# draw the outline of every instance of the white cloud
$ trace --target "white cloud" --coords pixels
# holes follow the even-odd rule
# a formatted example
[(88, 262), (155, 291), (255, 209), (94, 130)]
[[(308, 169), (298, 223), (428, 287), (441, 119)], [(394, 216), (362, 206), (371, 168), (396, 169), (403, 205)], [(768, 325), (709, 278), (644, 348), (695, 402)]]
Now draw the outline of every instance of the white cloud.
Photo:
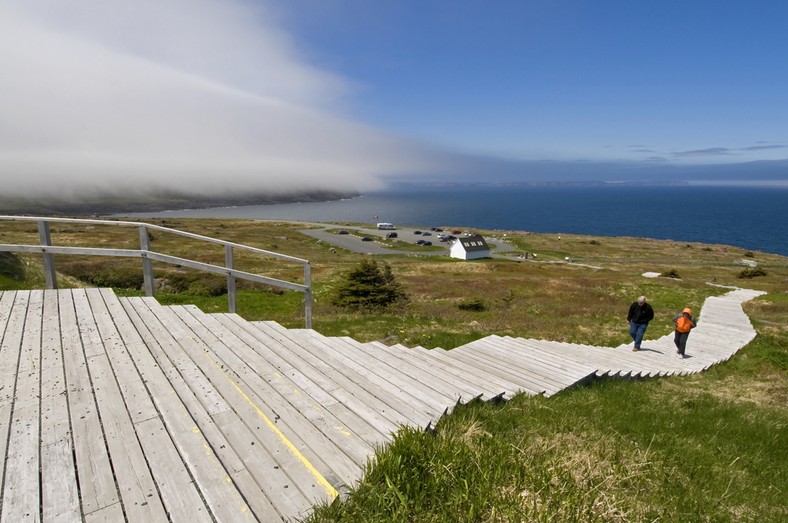
[(303, 63), (271, 14), (261, 7), (236, 0), (177, 0), (145, 1), (87, 0), (69, 4), (44, 0), (0, 0), (0, 177), (6, 194), (25, 194), (44, 189), (54, 193), (70, 190), (144, 187), (202, 191), (318, 189), (367, 189), (378, 185), (380, 176), (431, 169), (441, 163), (434, 155), (403, 140), (337, 116), (329, 110), (341, 100), (346, 84), (341, 78)]

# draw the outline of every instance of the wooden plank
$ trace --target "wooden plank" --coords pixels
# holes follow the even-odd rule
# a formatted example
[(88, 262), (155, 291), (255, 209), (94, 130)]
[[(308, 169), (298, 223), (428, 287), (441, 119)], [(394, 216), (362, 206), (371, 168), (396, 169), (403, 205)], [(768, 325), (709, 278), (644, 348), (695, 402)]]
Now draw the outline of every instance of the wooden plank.
[(446, 350), (441, 356), (450, 359), (456, 359), (474, 368), (476, 372), (482, 375), (488, 379), (499, 379), (508, 384), (514, 391), (530, 394), (543, 394), (553, 392), (552, 388), (545, 387), (543, 383), (537, 382), (524, 376), (520, 373), (507, 368), (506, 364), (481, 357), (477, 354), (460, 352), (454, 353), (454, 349), (450, 350)]
[(577, 374), (573, 375), (549, 363), (550, 356), (534, 350), (524, 342), (514, 344), (502, 339), (492, 337), (488, 337), (476, 341), (472, 347), (466, 346), (452, 350), (462, 353), (468, 353), (472, 352), (481, 357), (486, 357), (491, 361), (497, 361), (517, 370), (534, 382), (542, 384), (546, 387), (559, 390), (575, 384), (588, 374), (584, 374), (581, 379)]
[(9, 430), (2, 501), (2, 515), (0, 521), (7, 522), (30, 521), (40, 521), (39, 471), (40, 379), (41, 326), (43, 302), (43, 290), (30, 291), (24, 323), (15, 388), (13, 395), (13, 408)]
[[(593, 352), (589, 351), (579, 355), (578, 349), (554, 342), (548, 342), (541, 339), (541, 344), (550, 349), (553, 349), (567, 357), (575, 358), (581, 361), (585, 361), (597, 367), (597, 374), (602, 374), (611, 376), (628, 377), (632, 376), (632, 364), (636, 364), (638, 360), (632, 360), (631, 353), (631, 346), (626, 345), (616, 349), (610, 348), (600, 348), (600, 350)], [(629, 365), (627, 362), (633, 362)]]
[(119, 502), (112, 505), (107, 506), (98, 510), (85, 515), (84, 519), (85, 523), (115, 523), (123, 521), (126, 521), (124, 514), (122, 505)]
[[(391, 408), (376, 397), (367, 393), (364, 389), (343, 377), (335, 370), (299, 347), (284, 345), (270, 338), (259, 329), (235, 315), (228, 314), (212, 315), (215, 320), (229, 329), (276, 369), (281, 375), (285, 376), (301, 387), (308, 388), (313, 384), (330, 394), (337, 402), (345, 406), (372, 426), (388, 440), (391, 433), (397, 430), (400, 421), (408, 418), (395, 408)], [(400, 408), (411, 409), (403, 403)]]
[(110, 316), (99, 289), (87, 289), (86, 294), (100, 335), (107, 351), (107, 358), (120, 393), (122, 404), (115, 406), (126, 410), (133, 425), (142, 451), (164, 505), (166, 511), (174, 521), (198, 521), (208, 517), (208, 509), (195, 486), (194, 481), (169, 435), (153, 403), (132, 359), (129, 355), (116, 327), (116, 323), (129, 320), (120, 316), (114, 318)]
[[(456, 369), (444, 364), (429, 360), (416, 351), (405, 348), (394, 348), (381, 344), (373, 348), (369, 347), (366, 350), (375, 352), (378, 357), (387, 359), (394, 358), (408, 365), (417, 370), (425, 377), (421, 379), (432, 379), (437, 376), (447, 387), (452, 387), (457, 393), (459, 399), (468, 401), (485, 396), (489, 398), (497, 396), (497, 392), (485, 385), (478, 385), (470, 382), (457, 374)], [(340, 338), (346, 343), (353, 343), (350, 339)], [(359, 350), (365, 350), (361, 345)]]
[(167, 516), (151, 471), (148, 466), (138, 435), (123, 404), (121, 392), (117, 388), (110, 363), (106, 355), (97, 355), (88, 359), (88, 366), (96, 393), (96, 398), (100, 413), (110, 457), (116, 477), (125, 512), (129, 520), (158, 520)]
[[(108, 312), (111, 316), (121, 338), (142, 377), (162, 419), (166, 425), (166, 431), (172, 438), (196, 482), (195, 486), (199, 489), (206, 501), (214, 518), (220, 521), (252, 521), (256, 519), (225, 469), (181, 401), (176, 392), (146, 346), (128, 314), (112, 291), (103, 288), (100, 292)], [(168, 506), (168, 510), (174, 510)]]
[(16, 294), (16, 291), (0, 291), (0, 342), (2, 341), (13, 306)]
[(44, 303), (41, 348), (41, 479), (42, 517), (43, 521), (78, 521), (81, 517), (80, 505), (76, 477), (76, 467), (73, 457), (73, 445), (68, 410), (66, 381), (64, 372), (58, 304), (58, 291), (46, 290), (44, 296)]
[(312, 330), (303, 330), (304, 334), (328, 344), (333, 344), (337, 350), (357, 353), (387, 365), (406, 375), (446, 397), (452, 400), (445, 404), (449, 410), (463, 399), (463, 392), (468, 400), (482, 396), (481, 391), (467, 389), (467, 385), (444, 373), (440, 368), (434, 367), (426, 369), (415, 363), (409, 358), (377, 349), (368, 349), (356, 344), (348, 342), (345, 338), (326, 337)]
[(130, 416), (126, 408), (92, 313), (88, 299), (84, 289), (75, 289), (72, 293), (81, 334), (87, 357), (86, 359), (109, 455), (123, 504), (125, 515), (130, 521), (153, 521), (164, 520), (167, 516)]
[[(312, 503), (299, 488), (289, 488), (298, 484), (289, 476), (290, 466), (285, 466), (276, 459), (282, 457), (292, 466), (289, 450), (280, 446), (272, 452), (260, 441), (257, 434), (243, 421), (243, 416), (257, 416), (249, 404), (237, 406), (244, 411), (237, 413), (226, 400), (210, 378), (203, 370), (207, 361), (198, 350), (194, 355), (198, 361), (194, 361), (189, 355), (194, 352), (187, 346), (195, 341), (175, 323), (167, 321), (166, 327), (148, 305), (158, 308), (158, 304), (153, 300), (142, 298), (131, 298), (125, 301), (133, 307), (145, 324), (154, 334), (174, 366), (186, 377), (185, 381), (194, 392), (202, 407), (209, 412), (211, 420), (221, 432), (227, 443), (262, 489), (277, 512), (282, 517), (292, 517), (310, 508)], [(218, 373), (214, 365), (209, 365), (212, 374)], [(218, 380), (227, 389), (226, 380)], [(252, 426), (260, 428), (261, 423), (257, 422)]]
[(382, 432), (386, 430), (394, 430), (402, 424), (409, 423), (425, 427), (431, 423), (433, 416), (428, 413), (428, 407), (404, 401), (399, 397), (398, 390), (385, 383), (375, 382), (367, 376), (337, 364), (318, 351), (317, 355), (285, 336), (279, 336), (265, 324), (274, 322), (247, 322), (235, 314), (214, 315), (229, 327), (235, 326), (240, 336), (249, 337), (259, 340), (264, 351), (264, 357), (275, 363), (278, 369), (291, 375), (302, 373), (363, 417), (368, 414), (378, 419), (385, 418), (389, 423), (368, 418)]
[(184, 351), (208, 378), (212, 384), (239, 415), (241, 420), (255, 437), (256, 443), (252, 440), (252, 445), (262, 445), (275, 460), (282, 471), (291, 478), (290, 491), (299, 490), (310, 504), (318, 500), (330, 501), (336, 496), (337, 492), (298, 449), (293, 440), (299, 436), (290, 432), (284, 433), (284, 424), (280, 427), (275, 418), (268, 415), (260, 399), (239, 376), (221, 360), (213, 349), (206, 344), (178, 318), (171, 308), (156, 306), (154, 311), (158, 318), (166, 324), (169, 331), (179, 340), (189, 340), (180, 344)]
[(531, 357), (536, 365), (543, 367), (547, 371), (574, 381), (578, 381), (578, 376), (585, 377), (593, 373), (596, 369), (582, 361), (566, 358), (537, 340), (529, 339), (517, 339), (492, 335), (486, 339), (494, 342), (506, 351), (515, 351), (519, 357)]
[[(352, 357), (345, 351), (339, 350), (323, 340), (311, 338), (315, 343), (304, 343), (304, 347), (320, 357), (329, 359), (339, 366), (353, 369), (375, 381), (388, 383), (400, 390), (403, 397), (406, 401), (414, 401), (426, 405), (429, 413), (436, 419), (443, 415), (456, 401), (452, 397), (444, 395), (419, 382), (404, 372), (374, 358), (357, 354)], [(294, 339), (299, 336), (301, 330), (291, 330), (286, 334)], [(308, 336), (302, 340), (309, 339)]]
[(490, 337), (505, 350), (514, 352), (513, 357), (517, 360), (523, 360), (535, 369), (542, 369), (542, 372), (547, 373), (564, 386), (570, 386), (586, 380), (593, 376), (597, 369), (584, 361), (583, 355), (576, 359), (568, 357), (555, 348), (548, 345), (538, 340), (505, 338), (494, 336)]
[(513, 348), (498, 340), (485, 340), (482, 344), (476, 345), (474, 352), (475, 356), (507, 367), (516, 372), (524, 378), (549, 390), (557, 391), (576, 384), (581, 378), (577, 376), (568, 376), (559, 370), (543, 362), (539, 353), (535, 354), (524, 347)]
[(120, 500), (106, 446), (102, 427), (90, 380), (71, 291), (61, 290), (58, 294), (61, 335), (64, 369), (76, 468), (79, 479), (80, 497), (83, 513), (86, 519), (90, 519), (92, 514), (101, 513), (113, 513), (121, 507)]
[[(127, 300), (117, 300), (132, 323), (132, 328), (120, 331), (127, 336), (127, 344), (146, 378), (156, 401), (177, 442), (184, 448), (183, 453), (191, 458), (188, 462), (193, 466), (199, 486), (219, 521), (232, 521), (249, 518), (265, 521), (273, 521), (281, 517), (216, 425), (149, 329), (147, 325)], [(227, 484), (227, 490), (221, 490), (219, 484)], [(236, 490), (241, 497), (237, 499), (235, 495)], [(159, 376), (159, 372), (166, 383)], [(201, 444), (202, 456), (199, 448)]]
[[(302, 337), (303, 347), (315, 349), (311, 352), (324, 358), (329, 364), (339, 368), (345, 367), (345, 363), (337, 360), (334, 356), (340, 354), (345, 358), (350, 358), (358, 362), (361, 368), (369, 370), (371, 366), (365, 364), (370, 363), (379, 367), (386, 364), (372, 352), (362, 350), (355, 346), (349, 345), (343, 339), (324, 336), (311, 329), (293, 330), (295, 336)], [(460, 395), (455, 391), (444, 387), (442, 391), (421, 382), (411, 369), (402, 368), (401, 362), (396, 362), (398, 375), (406, 376), (412, 383), (410, 396), (401, 397), (402, 401), (418, 406), (426, 403), (428, 407), (422, 410), (429, 415), (429, 419), (425, 423), (430, 424), (456, 404)], [(365, 388), (365, 395), (369, 394), (369, 387), (377, 374), (364, 373), (362, 380), (357, 382)], [(431, 409), (426, 398), (419, 394), (419, 390), (426, 390), (437, 398), (432, 404)], [(392, 377), (385, 386), (401, 390), (402, 381)], [(337, 382), (339, 387), (345, 387), (346, 380), (340, 378)], [(393, 396), (382, 398), (386, 403), (391, 404)], [(327, 358), (325, 353), (319, 351), (330, 351)], [(418, 420), (412, 419), (408, 420), (412, 423)]]
[[(192, 307), (170, 307), (216, 354), (222, 364), (228, 367), (251, 392), (250, 396), (257, 405), (267, 408), (266, 413), (270, 418), (279, 416), (280, 429), (291, 435), (290, 439), (326, 478), (337, 476), (330, 481), (337, 486), (357, 481), (361, 477), (364, 462), (374, 453), (374, 443), (384, 443), (384, 436), (343, 406), (334, 398), (311, 382), (305, 388), (287, 378), (249, 346), (213, 318)], [(341, 420), (333, 414), (337, 411), (344, 415)]]
[[(475, 361), (467, 361), (458, 354), (453, 356), (450, 351), (439, 348), (429, 350), (421, 348), (409, 349), (423, 352), (423, 356), (436, 362), (439, 362), (455, 368), (470, 380), (481, 380), (487, 383), (489, 387), (496, 391), (498, 396), (509, 398), (513, 396), (516, 392), (522, 390), (522, 387), (497, 375), (481, 372)], [(539, 392), (529, 391), (524, 391), (533, 394)]]
[(425, 368), (438, 367), (455, 377), (460, 381), (477, 390), (484, 391), (483, 399), (490, 400), (498, 399), (505, 395), (511, 384), (501, 385), (494, 383), (485, 376), (479, 375), (478, 370), (475, 366), (471, 366), (457, 359), (451, 357), (450, 352), (440, 348), (428, 349), (420, 346), (412, 347), (401, 345), (394, 345), (385, 349), (398, 355), (403, 354), (411, 355), (414, 361), (420, 361)]
[(561, 389), (554, 384), (536, 378), (532, 375), (528, 374), (521, 369), (513, 369), (511, 366), (504, 362), (492, 360), (472, 351), (463, 351), (453, 352), (457, 349), (453, 349), (448, 353), (452, 357), (460, 359), (477, 367), (478, 371), (501, 377), (515, 384), (522, 390), (526, 392), (552, 394)]
[[(246, 322), (238, 316), (228, 314), (216, 316), (223, 322), (234, 323), (239, 331), (258, 339), (270, 354), (266, 354), (266, 358), (281, 357), (285, 366), (276, 365), (282, 371), (291, 368), (296, 368), (337, 397), (345, 391), (351, 393), (344, 403), (349, 406), (358, 414), (363, 416), (365, 412), (384, 417), (396, 425), (410, 424), (426, 428), (435, 418), (429, 407), (408, 397), (406, 392), (388, 383), (372, 379), (368, 373), (360, 373), (355, 370), (331, 360), (319, 351), (313, 351), (311, 347), (302, 346), (285, 336), (278, 335), (260, 322)], [(379, 430), (383, 430), (383, 425), (377, 425)], [(321, 383), (327, 379), (330, 383)]]
[(0, 478), (3, 477), (7, 455), (7, 449), (15, 391), (16, 378), (24, 328), (24, 319), (26, 314), (29, 297), (29, 291), (14, 292), (5, 290), (2, 297), (4, 323), (3, 321), (2, 341), (0, 343)]

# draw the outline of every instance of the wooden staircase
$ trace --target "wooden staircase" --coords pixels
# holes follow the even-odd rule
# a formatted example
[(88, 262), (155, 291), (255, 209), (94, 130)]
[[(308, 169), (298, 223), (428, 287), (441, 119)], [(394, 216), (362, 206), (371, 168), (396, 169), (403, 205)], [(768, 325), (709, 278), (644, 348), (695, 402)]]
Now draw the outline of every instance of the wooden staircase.
[(274, 322), (248, 322), (234, 314), (206, 314), (193, 306), (162, 306), (154, 298), (119, 298), (109, 289), (68, 289), (0, 292), (0, 446), (2, 487), (0, 521), (260, 521), (289, 520), (306, 516), (317, 501), (331, 500), (360, 479), (375, 449), (386, 445), (401, 425), (428, 428), (458, 404), (475, 399), (508, 398), (518, 393), (551, 395), (597, 377), (644, 377), (694, 373), (727, 359), (756, 335), (740, 304), (762, 293), (742, 289), (707, 299), (688, 347), (689, 359), (677, 359), (670, 336), (644, 343), (642, 351), (633, 354), (628, 344), (616, 349), (492, 335), (449, 351), (359, 342), (347, 337), (326, 337), (310, 329), (287, 329)]

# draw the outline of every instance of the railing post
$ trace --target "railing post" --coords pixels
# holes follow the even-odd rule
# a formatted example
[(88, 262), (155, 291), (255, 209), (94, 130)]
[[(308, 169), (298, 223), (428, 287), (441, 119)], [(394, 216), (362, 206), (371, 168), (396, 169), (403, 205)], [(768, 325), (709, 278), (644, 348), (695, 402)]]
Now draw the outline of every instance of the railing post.
[[(236, 279), (234, 275), (228, 273), (227, 280), (228, 308), (229, 313), (236, 313)], [(234, 269), (233, 260), (233, 248), (229, 245), (225, 245), (225, 266), (229, 269)]]
[(305, 292), (305, 322), (307, 330), (312, 328), (312, 299), (311, 276), (311, 266), (308, 261), (304, 265), (304, 281), (307, 288)]
[(145, 294), (147, 296), (154, 296), (155, 292), (152, 262), (147, 256), (147, 253), (150, 249), (150, 244), (148, 231), (146, 227), (143, 225), (139, 227), (140, 249), (142, 252), (142, 263), (144, 283), (143, 285)]
[[(44, 271), (46, 283), (48, 289), (57, 289), (57, 281), (54, 260), (54, 254), (50, 253), (43, 253), (43, 259)], [(43, 220), (38, 222), (38, 228), (41, 246), (52, 246), (49, 224), (48, 222)]]

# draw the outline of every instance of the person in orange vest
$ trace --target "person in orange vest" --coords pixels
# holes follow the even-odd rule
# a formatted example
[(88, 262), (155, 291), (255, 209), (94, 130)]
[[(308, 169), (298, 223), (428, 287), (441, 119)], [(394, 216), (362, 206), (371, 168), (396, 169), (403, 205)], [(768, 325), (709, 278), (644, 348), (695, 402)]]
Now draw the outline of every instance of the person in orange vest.
[(682, 312), (678, 314), (672, 319), (675, 326), (674, 342), (677, 348), (678, 357), (683, 359), (685, 356), (686, 343), (690, 332), (696, 325), (696, 320), (691, 316), (692, 312), (690, 308), (684, 308)]

